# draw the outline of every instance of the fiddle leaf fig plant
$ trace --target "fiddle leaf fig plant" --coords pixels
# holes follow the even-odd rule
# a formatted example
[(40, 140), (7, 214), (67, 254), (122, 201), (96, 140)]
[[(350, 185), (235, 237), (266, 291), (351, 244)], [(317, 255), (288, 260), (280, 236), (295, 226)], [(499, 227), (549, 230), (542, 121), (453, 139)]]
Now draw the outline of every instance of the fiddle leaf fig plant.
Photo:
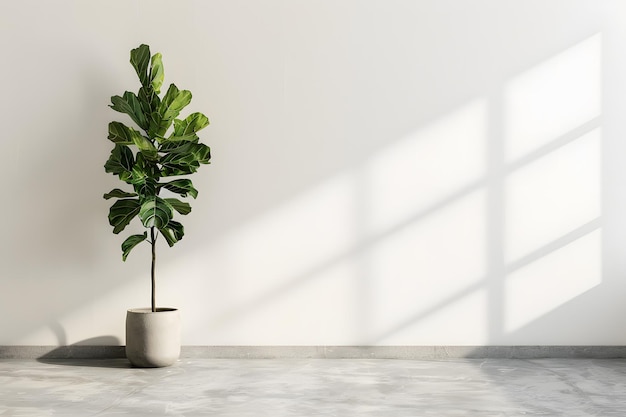
[[(121, 181), (127, 185), (128, 191), (116, 188), (105, 194), (104, 199), (116, 199), (110, 209), (108, 218), (114, 234), (122, 232), (130, 222), (137, 218), (146, 230), (141, 234), (134, 234), (127, 237), (121, 246), (124, 262), (134, 247), (144, 242), (151, 244), (152, 261), (151, 266), (152, 300), (152, 312), (156, 311), (155, 290), (156, 241), (161, 235), (170, 247), (184, 237), (184, 226), (174, 219), (175, 215), (188, 215), (191, 211), (190, 203), (178, 199), (188, 197), (197, 198), (198, 192), (191, 180), (184, 177), (196, 172), (201, 165), (210, 163), (210, 148), (199, 142), (198, 132), (209, 124), (208, 118), (200, 112), (193, 113), (184, 118), (178, 118), (181, 111), (192, 101), (191, 91), (180, 90), (172, 83), (161, 99), (161, 88), (165, 79), (161, 53), (151, 55), (149, 46), (143, 44), (130, 52), (130, 62), (137, 74), (141, 85), (137, 93), (127, 91), (121, 96), (111, 96), (111, 109), (127, 114), (137, 127), (129, 126), (117, 121), (109, 122), (107, 138), (115, 144), (104, 166), (106, 172), (118, 176)], [(164, 190), (169, 193), (169, 198), (161, 195)]]

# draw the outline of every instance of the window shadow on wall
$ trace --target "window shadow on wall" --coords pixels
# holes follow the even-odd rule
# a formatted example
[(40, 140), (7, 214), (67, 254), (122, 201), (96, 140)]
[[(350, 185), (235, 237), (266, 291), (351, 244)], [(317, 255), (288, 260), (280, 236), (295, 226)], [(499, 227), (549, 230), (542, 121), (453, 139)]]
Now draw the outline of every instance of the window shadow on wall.
[[(206, 313), (210, 320), (197, 319), (192, 327), (215, 329), (240, 326), (272, 332), (267, 323), (277, 323), (275, 340), (289, 341), (288, 329), (314, 328), (328, 329), (327, 340), (368, 345), (455, 344), (508, 344), (522, 340), (517, 334), (536, 335), (526, 329), (543, 318), (602, 290), (602, 209), (601, 205), (602, 117), (602, 34), (595, 34), (507, 81), (484, 96), (480, 96), (415, 131), (358, 164), (234, 232), (207, 251), (216, 250), (220, 271), (233, 278), (232, 292), (225, 291), (230, 303)], [(571, 328), (543, 336), (548, 342), (576, 341), (576, 322)], [(255, 281), (256, 272), (275, 278), (273, 283)], [(273, 246), (264, 246), (263, 239), (271, 235)], [(310, 343), (304, 336), (292, 344)]]

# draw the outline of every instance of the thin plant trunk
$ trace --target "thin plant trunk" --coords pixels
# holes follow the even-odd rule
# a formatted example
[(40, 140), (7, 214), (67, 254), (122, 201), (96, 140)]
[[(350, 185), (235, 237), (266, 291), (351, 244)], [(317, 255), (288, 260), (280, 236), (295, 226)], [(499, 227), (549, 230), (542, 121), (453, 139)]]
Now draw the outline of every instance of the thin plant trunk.
[(151, 238), (152, 259), (151, 268), (151, 306), (152, 312), (156, 312), (155, 291), (155, 275), (156, 253), (156, 241), (155, 237), (154, 226), (152, 226), (150, 230)]

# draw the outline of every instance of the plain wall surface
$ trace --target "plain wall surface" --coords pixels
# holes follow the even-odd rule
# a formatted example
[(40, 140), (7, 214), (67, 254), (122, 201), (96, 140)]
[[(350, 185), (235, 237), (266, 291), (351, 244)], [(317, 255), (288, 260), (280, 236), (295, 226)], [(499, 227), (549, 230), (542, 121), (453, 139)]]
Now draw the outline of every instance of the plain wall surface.
[(4, 172), (0, 261), (0, 345), (123, 344), (125, 310), (150, 304), (150, 246), (137, 247), (124, 264), (119, 245), (129, 233), (113, 235), (107, 219), (109, 205), (101, 195), (123, 184), (102, 169), (113, 145), (106, 139), (108, 122), (130, 120), (108, 108), (110, 97), (139, 87), (128, 52), (144, 42), (163, 55), (166, 82), (193, 91), (193, 101), (183, 114), (201, 110), (212, 122), (199, 136), (212, 149), (213, 160), (191, 178), (200, 192), (191, 214), (184, 218), (186, 237), (173, 248), (158, 248), (157, 304), (181, 309), (185, 345), (626, 345), (626, 163), (626, 6), (621, 1), (393, 0), (59, 1), (0, 2), (1, 147), (0, 162)]

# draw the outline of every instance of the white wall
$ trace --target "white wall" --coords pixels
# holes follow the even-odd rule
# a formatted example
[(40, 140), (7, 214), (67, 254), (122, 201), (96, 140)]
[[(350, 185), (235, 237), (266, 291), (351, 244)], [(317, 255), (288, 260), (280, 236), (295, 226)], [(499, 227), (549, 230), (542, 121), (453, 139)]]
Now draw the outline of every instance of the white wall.
[(123, 264), (119, 247), (124, 237), (113, 235), (107, 220), (109, 203), (100, 197), (119, 183), (102, 169), (112, 145), (105, 137), (109, 120), (127, 120), (107, 107), (110, 96), (139, 87), (127, 58), (130, 49), (144, 42), (163, 54), (167, 80), (195, 93), (190, 110), (206, 112), (213, 124), (201, 136), (212, 147), (213, 161), (193, 178), (200, 193), (185, 223), (186, 238), (173, 249), (159, 248), (158, 304), (182, 308), (185, 345), (376, 345), (625, 344), (626, 244), (626, 127), (626, 8), (621, 1), (382, 0), (60, 1), (0, 2), (1, 160), (4, 173), (0, 267), (0, 345), (123, 344), (125, 309), (149, 304), (149, 246), (138, 249)]

